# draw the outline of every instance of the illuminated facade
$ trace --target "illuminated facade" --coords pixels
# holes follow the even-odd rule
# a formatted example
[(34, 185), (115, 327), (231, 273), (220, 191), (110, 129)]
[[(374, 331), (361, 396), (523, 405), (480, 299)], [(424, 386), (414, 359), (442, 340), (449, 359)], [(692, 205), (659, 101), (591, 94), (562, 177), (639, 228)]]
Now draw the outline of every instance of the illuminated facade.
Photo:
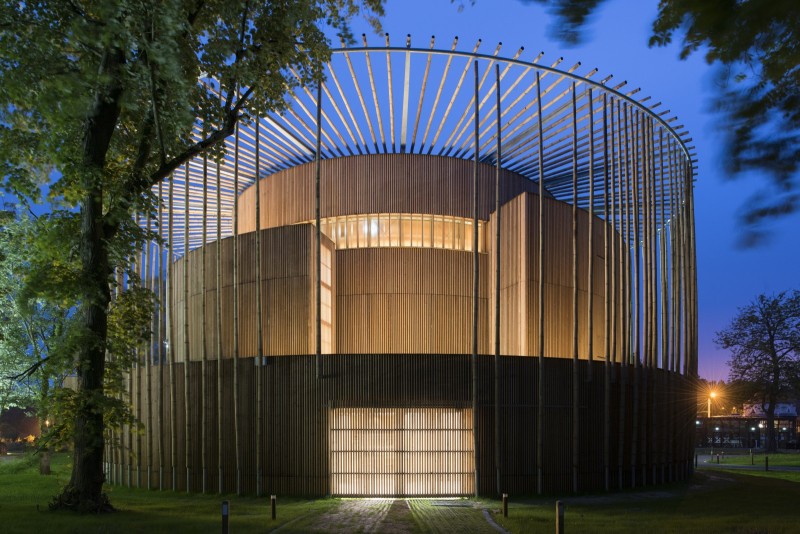
[(696, 296), (690, 148), (666, 118), (605, 80), (521, 59), (447, 50), (386, 47), (336, 50), (320, 90), (299, 89), (283, 114), (268, 114), (237, 130), (222, 161), (194, 160), (153, 191), (162, 199), (157, 221), (146, 220), (171, 246), (149, 245), (136, 265), (144, 283), (161, 293), (153, 339), (130, 378), (130, 398), (147, 431), (141, 437), (127, 430), (110, 435), (106, 473), (112, 482), (183, 490), (320, 495), (460, 495), (617, 489), (684, 479), (690, 474), (695, 420), (688, 379), (696, 375)]

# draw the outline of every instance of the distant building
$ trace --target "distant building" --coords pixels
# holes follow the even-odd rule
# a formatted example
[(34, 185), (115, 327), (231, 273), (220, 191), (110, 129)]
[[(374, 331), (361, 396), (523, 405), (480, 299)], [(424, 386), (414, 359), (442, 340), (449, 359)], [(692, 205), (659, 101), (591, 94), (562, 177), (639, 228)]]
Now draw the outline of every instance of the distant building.
[[(797, 406), (793, 403), (777, 403), (776, 406), (774, 416), (777, 417), (784, 418), (797, 417)], [(742, 414), (745, 417), (766, 417), (766, 411), (762, 405), (758, 403), (754, 404), (744, 404)]]

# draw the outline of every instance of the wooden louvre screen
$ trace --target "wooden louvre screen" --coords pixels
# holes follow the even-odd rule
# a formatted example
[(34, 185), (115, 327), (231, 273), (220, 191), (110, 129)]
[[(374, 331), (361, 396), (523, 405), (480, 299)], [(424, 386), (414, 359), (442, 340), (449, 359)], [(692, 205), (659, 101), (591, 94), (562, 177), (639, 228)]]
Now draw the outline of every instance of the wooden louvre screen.
[(474, 468), (472, 410), (468, 408), (331, 408), (330, 415), (331, 494), (338, 496), (401, 496), (474, 495)]

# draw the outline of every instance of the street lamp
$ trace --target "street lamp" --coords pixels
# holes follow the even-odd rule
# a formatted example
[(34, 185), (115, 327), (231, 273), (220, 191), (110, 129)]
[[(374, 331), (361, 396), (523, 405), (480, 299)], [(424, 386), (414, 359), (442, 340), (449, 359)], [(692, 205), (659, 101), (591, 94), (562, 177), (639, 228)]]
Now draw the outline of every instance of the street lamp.
[(711, 405), (712, 399), (716, 397), (716, 392), (712, 390), (709, 394), (708, 402), (707, 417), (711, 419)]

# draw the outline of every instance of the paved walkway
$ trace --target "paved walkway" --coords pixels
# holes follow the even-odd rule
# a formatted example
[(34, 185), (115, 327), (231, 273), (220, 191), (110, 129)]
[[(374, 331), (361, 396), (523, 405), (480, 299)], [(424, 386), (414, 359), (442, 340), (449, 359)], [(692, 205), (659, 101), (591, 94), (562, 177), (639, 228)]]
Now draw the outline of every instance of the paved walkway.
[(301, 521), (296, 524), (287, 524), (275, 531), (289, 533), (297, 531), (335, 533), (377, 533), (400, 534), (432, 533), (493, 534), (506, 532), (493, 521), (490, 514), (471, 501), (460, 499), (401, 499), (385, 498), (383, 499), (342, 499), (338, 506), (308, 523)]

